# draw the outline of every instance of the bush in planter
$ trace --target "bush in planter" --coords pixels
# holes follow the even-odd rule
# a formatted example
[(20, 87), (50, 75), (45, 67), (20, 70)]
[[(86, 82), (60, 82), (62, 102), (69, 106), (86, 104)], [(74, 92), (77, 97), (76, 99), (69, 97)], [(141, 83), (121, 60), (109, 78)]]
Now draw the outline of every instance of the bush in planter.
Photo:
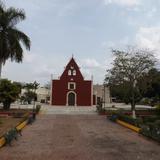
[(159, 117), (155, 115), (153, 116), (148, 116), (143, 118), (143, 122), (146, 123), (150, 122), (154, 122), (159, 119)]
[(112, 114), (111, 116), (107, 116), (109, 120), (114, 121), (112, 122), (116, 122), (117, 118), (118, 120), (118, 115), (116, 114)]
[(123, 115), (119, 115), (119, 120), (121, 120), (125, 122), (135, 126), (140, 127), (140, 126), (143, 122), (141, 118), (137, 118), (135, 119), (131, 116)]
[(7, 144), (11, 145), (11, 141), (14, 139), (18, 140), (17, 139), (18, 133), (16, 129), (17, 128), (14, 128), (9, 131), (4, 135), (6, 141), (6, 145)]
[(120, 115), (122, 114), (122, 110), (115, 110), (117, 111), (113, 110), (115, 111), (110, 111), (111, 113), (111, 115), (106, 117), (108, 118), (108, 119), (114, 122), (116, 122), (116, 120), (118, 120)]
[(135, 126), (140, 127), (143, 123), (142, 117), (141, 119), (140, 117), (135, 119), (132, 117), (124, 114), (123, 111), (117, 111), (119, 112), (116, 111), (114, 112), (113, 112), (111, 116), (107, 117), (112, 121), (114, 121), (114, 122), (118, 119), (125, 122)]
[(150, 128), (148, 125), (142, 125), (141, 127), (140, 134), (141, 134), (147, 137), (151, 137), (151, 133)]
[(155, 123), (156, 125), (160, 126), (160, 119), (158, 120), (156, 120)]
[(159, 142), (160, 142), (160, 121), (159, 120), (154, 123), (150, 123), (152, 122), (149, 123), (146, 123), (146, 125), (143, 125), (141, 128), (140, 134), (141, 133), (143, 135), (153, 139)]
[(156, 107), (156, 112), (159, 117), (160, 115), (160, 105), (159, 103)]

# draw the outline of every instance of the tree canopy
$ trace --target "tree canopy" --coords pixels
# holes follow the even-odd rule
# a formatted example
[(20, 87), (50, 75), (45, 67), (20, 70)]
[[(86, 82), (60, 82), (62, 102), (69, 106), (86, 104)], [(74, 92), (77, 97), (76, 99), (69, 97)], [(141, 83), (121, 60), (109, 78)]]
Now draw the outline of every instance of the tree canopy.
[(21, 94), (21, 90), (19, 86), (18, 84), (17, 86), (17, 84), (6, 79), (1, 79), (0, 82), (0, 102), (4, 103), (3, 104), (3, 108), (6, 110), (8, 110), (10, 108), (10, 104), (15, 101), (16, 101), (19, 96), (20, 92)]
[(21, 44), (23, 44), (24, 47), (29, 50), (30, 49), (30, 45), (31, 43), (29, 38), (26, 34), (19, 30), (16, 26), (19, 22), (25, 20), (26, 16), (25, 17), (25, 12), (21, 9), (17, 9), (12, 7), (8, 8), (6, 8), (4, 4), (0, 1), (0, 78), (1, 76), (1, 70), (2, 64), (5, 64), (6, 60), (11, 59), (11, 61), (22, 62), (23, 56), (23, 49)]
[(126, 96), (129, 102), (130, 102), (132, 107), (132, 111), (135, 111), (136, 98), (140, 97), (139, 96), (139, 87), (137, 84), (139, 79), (145, 75), (147, 73), (154, 67), (155, 63), (155, 58), (153, 54), (150, 51), (146, 50), (141, 50), (133, 48), (130, 48), (125, 51), (117, 50), (112, 50), (113, 55), (115, 58), (113, 62), (113, 66), (109, 71), (108, 69), (105, 81), (112, 87), (115, 86), (119, 86), (125, 95), (124, 99)]

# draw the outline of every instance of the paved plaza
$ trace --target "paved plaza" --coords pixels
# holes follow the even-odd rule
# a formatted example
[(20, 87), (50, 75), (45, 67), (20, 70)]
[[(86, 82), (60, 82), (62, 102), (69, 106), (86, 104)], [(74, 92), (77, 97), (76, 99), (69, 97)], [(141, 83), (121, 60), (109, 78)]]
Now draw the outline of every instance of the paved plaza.
[[(24, 135), (17, 140), (12, 143), (12, 147), (8, 146), (3, 147), (0, 151), (0, 160), (64, 160), (130, 160), (159, 160), (160, 154), (160, 145), (137, 134), (132, 131), (112, 122), (108, 121), (105, 116), (100, 116), (96, 114), (95, 109), (89, 107), (84, 109), (81, 107), (74, 112), (71, 108), (67, 108), (67, 112), (63, 106), (61, 109), (54, 108), (50, 108), (43, 106), (41, 114), (37, 118), (36, 122), (31, 125), (27, 126), (22, 133)], [(69, 109), (72, 112), (69, 115)]]

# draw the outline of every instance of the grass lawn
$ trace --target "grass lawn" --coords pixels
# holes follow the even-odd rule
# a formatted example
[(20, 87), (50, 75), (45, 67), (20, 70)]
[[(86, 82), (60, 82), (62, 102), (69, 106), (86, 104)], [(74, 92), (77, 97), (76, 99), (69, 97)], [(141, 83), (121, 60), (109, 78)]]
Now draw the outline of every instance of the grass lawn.
[(8, 116), (4, 117), (0, 117), (0, 137), (3, 135), (12, 128), (13, 128), (24, 118), (15, 118)]
[(0, 138), (3, 135), (12, 128), (16, 127), (24, 118), (24, 115), (27, 113), (31, 112), (33, 110), (23, 109), (13, 109), (6, 111), (0, 109)]

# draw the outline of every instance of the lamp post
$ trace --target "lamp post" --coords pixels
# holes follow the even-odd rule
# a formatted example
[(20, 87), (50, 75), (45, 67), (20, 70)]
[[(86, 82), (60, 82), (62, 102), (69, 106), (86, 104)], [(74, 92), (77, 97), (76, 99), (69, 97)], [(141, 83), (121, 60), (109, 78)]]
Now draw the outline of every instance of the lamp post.
[(103, 88), (104, 94), (103, 92), (104, 96), (103, 102), (104, 104), (104, 109), (106, 105), (106, 89), (107, 83), (105, 81), (103, 84)]
[(34, 98), (33, 111), (35, 111), (35, 107), (36, 95), (35, 97), (36, 93), (36, 89), (37, 89), (39, 85), (35, 80), (33, 83), (34, 94)]

